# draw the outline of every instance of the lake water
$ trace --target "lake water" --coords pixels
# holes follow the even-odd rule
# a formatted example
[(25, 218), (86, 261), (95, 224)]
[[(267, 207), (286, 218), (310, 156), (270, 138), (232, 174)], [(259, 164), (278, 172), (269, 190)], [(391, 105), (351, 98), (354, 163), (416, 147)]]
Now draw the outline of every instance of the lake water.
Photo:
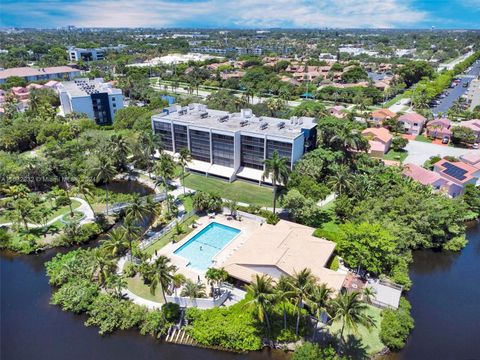
[[(260, 352), (245, 354), (237, 354), (163, 343), (146, 336), (141, 336), (135, 331), (125, 331), (102, 337), (98, 333), (98, 329), (84, 327), (85, 317), (61, 311), (59, 307), (50, 305), (49, 301), (52, 290), (47, 281), (44, 265), (57, 251), (51, 251), (39, 255), (19, 256), (4, 252), (0, 254), (1, 295), (0, 344), (0, 359), (5, 360), (44, 359), (53, 360), (68, 359), (72, 360), (101, 359), (129, 360), (134, 359), (216, 360), (231, 359), (262, 360), (269, 359), (282, 360), (286, 358), (283, 352)], [(413, 309), (416, 327), (406, 347), (401, 353), (388, 358), (401, 359), (480, 359), (480, 226), (468, 231), (469, 245), (459, 254), (438, 253), (430, 251), (416, 252), (411, 274), (414, 284), (409, 296)]]

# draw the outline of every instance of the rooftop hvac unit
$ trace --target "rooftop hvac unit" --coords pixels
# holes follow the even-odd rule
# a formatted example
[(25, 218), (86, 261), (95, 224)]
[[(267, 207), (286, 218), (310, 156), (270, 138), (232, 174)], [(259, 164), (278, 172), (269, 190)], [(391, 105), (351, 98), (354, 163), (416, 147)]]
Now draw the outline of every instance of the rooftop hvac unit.
[(200, 118), (203, 119), (208, 117), (208, 112), (204, 111), (202, 112), (200, 112)]
[(227, 116), (229, 115), (223, 115), (225, 116), (222, 116), (218, 119), (220, 123), (221, 121), (222, 123), (227, 121), (229, 117)]
[(261, 122), (260, 128), (261, 130), (265, 130), (268, 126), (268, 123), (267, 122), (263, 122), (262, 124)]
[(297, 117), (296, 116), (292, 116), (290, 119), (290, 124), (295, 124), (296, 122)]
[(190, 110), (194, 110), (195, 106), (192, 102), (191, 104), (188, 105), (188, 107)]
[(298, 121), (298, 124), (301, 124), (299, 125), (303, 124), (303, 120), (301, 117)]
[(183, 108), (182, 108), (178, 111), (178, 115), (185, 115), (187, 112), (187, 110)]
[(249, 121), (247, 120), (243, 120), (240, 122), (240, 126), (243, 127), (248, 125)]
[(251, 118), (253, 114), (251, 109), (241, 109), (241, 114), (243, 118)]
[(278, 123), (277, 126), (280, 130), (281, 129), (285, 127), (285, 122), (281, 121), (283, 122)]

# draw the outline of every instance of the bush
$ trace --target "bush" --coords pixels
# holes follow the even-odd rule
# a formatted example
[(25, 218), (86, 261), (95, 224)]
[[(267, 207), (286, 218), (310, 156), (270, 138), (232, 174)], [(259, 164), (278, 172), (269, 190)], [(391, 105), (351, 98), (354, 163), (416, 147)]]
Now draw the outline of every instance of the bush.
[(87, 311), (99, 292), (99, 289), (97, 285), (89, 280), (74, 281), (65, 284), (57, 291), (52, 295), (51, 302), (52, 304), (61, 306), (64, 311), (71, 311), (75, 313), (81, 313)]
[(164, 314), (160, 311), (148, 311), (145, 315), (143, 322), (139, 326), (141, 335), (145, 335), (148, 334), (156, 338), (160, 338), (161, 336), (166, 334), (171, 324), (166, 321)]
[(293, 360), (331, 360), (338, 359), (335, 350), (330, 346), (322, 348), (317, 344), (307, 342), (302, 345), (296, 348), (293, 356)]
[(191, 336), (198, 342), (203, 345), (243, 351), (251, 351), (261, 349), (262, 345), (260, 334), (256, 326), (256, 318), (253, 313), (245, 308), (245, 302), (242, 301), (234, 305), (226, 308), (221, 307), (205, 310), (194, 308), (187, 309), (186, 318), (191, 322), (186, 328), (187, 333)]
[(468, 241), (465, 237), (466, 236), (457, 236), (459, 237), (455, 237), (443, 244), (442, 249), (448, 251), (459, 251), (465, 247), (467, 245)]
[(337, 271), (339, 268), (339, 260), (338, 256), (335, 255), (329, 266), (329, 270), (330, 269), (334, 271)]
[(180, 307), (178, 304), (170, 302), (166, 303), (162, 305), (162, 310), (167, 321), (174, 322), (178, 321), (180, 314)]
[(57, 196), (55, 200), (56, 207), (58, 207), (67, 206), (71, 204), (71, 201), (68, 196)]
[(94, 301), (87, 313), (89, 317), (85, 323), (86, 326), (97, 326), (101, 335), (112, 332), (118, 329), (124, 330), (132, 328), (141, 324), (146, 316), (146, 309), (125, 300), (121, 300), (113, 296), (105, 294), (100, 294)]
[(276, 225), (279, 221), (280, 220), (278, 214), (272, 212), (268, 212), (267, 217), (266, 215), (266, 220), (267, 224)]
[(47, 275), (49, 278), (49, 284), (59, 286), (74, 279), (91, 279), (91, 269), (94, 262), (89, 250), (78, 249), (78, 250), (71, 251), (65, 254), (58, 254), (51, 260), (45, 264)]
[(136, 265), (131, 263), (127, 263), (124, 267), (123, 270), (123, 274), (127, 277), (131, 278), (135, 276), (137, 272), (137, 267)]
[(389, 309), (383, 310), (383, 318), (381, 322), (380, 337), (381, 341), (391, 350), (400, 350), (405, 346), (405, 342), (414, 326), (414, 321), (410, 314), (411, 305), (406, 299), (401, 297), (398, 310)]

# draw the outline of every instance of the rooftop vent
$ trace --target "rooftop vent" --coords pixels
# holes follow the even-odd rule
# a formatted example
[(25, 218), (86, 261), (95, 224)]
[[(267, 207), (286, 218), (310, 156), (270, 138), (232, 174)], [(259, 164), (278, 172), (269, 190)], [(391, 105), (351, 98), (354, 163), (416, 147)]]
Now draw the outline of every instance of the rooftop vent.
[(223, 115), (225, 116), (221, 116), (218, 120), (219, 122), (223, 122), (222, 123), (227, 121), (229, 117), (227, 116), (229, 115)]
[(297, 118), (296, 116), (292, 116), (290, 119), (290, 124), (296, 124)]
[(260, 128), (261, 130), (265, 130), (268, 126), (268, 123), (267, 122), (263, 122), (262, 124), (261, 122)]
[(253, 114), (251, 109), (241, 109), (241, 115), (243, 118), (247, 118), (247, 119), (252, 117)]
[(187, 109), (185, 108), (181, 108), (178, 112), (179, 115), (183, 115), (187, 114)]
[(278, 123), (277, 126), (280, 130), (281, 129), (285, 127), (285, 122), (281, 121), (283, 122)]
[(298, 124), (301, 124), (299, 125), (303, 124), (303, 120), (301, 117), (298, 121)]
[(240, 122), (240, 126), (243, 127), (248, 125), (249, 121), (247, 120), (243, 120), (241, 121)]
[(208, 117), (208, 113), (207, 111), (203, 111), (201, 112), (200, 113), (200, 118), (203, 119)]
[(193, 110), (195, 107), (196, 106), (192, 103), (188, 105), (188, 108), (191, 110)]

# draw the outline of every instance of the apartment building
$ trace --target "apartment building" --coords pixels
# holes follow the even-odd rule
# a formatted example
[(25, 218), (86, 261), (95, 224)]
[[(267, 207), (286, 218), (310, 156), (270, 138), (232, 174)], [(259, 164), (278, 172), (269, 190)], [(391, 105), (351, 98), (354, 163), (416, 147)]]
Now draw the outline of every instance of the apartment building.
[(69, 114), (73, 112), (80, 113), (84, 113), (90, 118), (94, 120), (99, 125), (112, 125), (116, 111), (123, 108), (123, 102), (124, 98), (120, 89), (113, 88), (110, 83), (104, 83), (103, 79), (99, 78), (92, 80), (85, 78), (79, 78), (69, 82), (64, 82), (58, 85), (58, 90), (61, 103), (61, 109), (63, 114)]
[(67, 51), (70, 61), (74, 61), (76, 62), (81, 60), (86, 62), (104, 60), (107, 51), (117, 51), (121, 50), (127, 46), (125, 45), (114, 46), (97, 48), (88, 48), (88, 49), (72, 47), (68, 47)]
[(192, 171), (224, 178), (230, 181), (239, 178), (261, 182), (271, 183), (271, 179), (262, 179), (264, 168), (264, 159), (270, 159), (275, 150), (281, 156), (287, 158), (288, 165), (293, 168), (294, 163), (300, 159), (304, 153), (315, 147), (317, 133), (314, 118), (306, 117), (293, 117), (288, 120), (276, 118), (255, 116), (250, 109), (242, 109), (240, 113), (231, 113), (224, 111), (208, 109), (205, 105), (197, 104), (191, 104), (185, 107), (175, 106), (165, 109), (163, 113), (152, 116), (152, 128), (154, 132), (162, 136), (164, 149), (172, 153), (177, 153), (183, 148), (189, 149), (193, 160), (188, 164), (188, 168)]
[(61, 80), (66, 79), (71, 80), (81, 74), (80, 70), (67, 66), (58, 66), (56, 67), (37, 68), (29, 67), (24, 67), (10, 68), (0, 71), (0, 84), (4, 84), (9, 77), (18, 77), (23, 78), (27, 82), (43, 81), (47, 81), (57, 79)]

